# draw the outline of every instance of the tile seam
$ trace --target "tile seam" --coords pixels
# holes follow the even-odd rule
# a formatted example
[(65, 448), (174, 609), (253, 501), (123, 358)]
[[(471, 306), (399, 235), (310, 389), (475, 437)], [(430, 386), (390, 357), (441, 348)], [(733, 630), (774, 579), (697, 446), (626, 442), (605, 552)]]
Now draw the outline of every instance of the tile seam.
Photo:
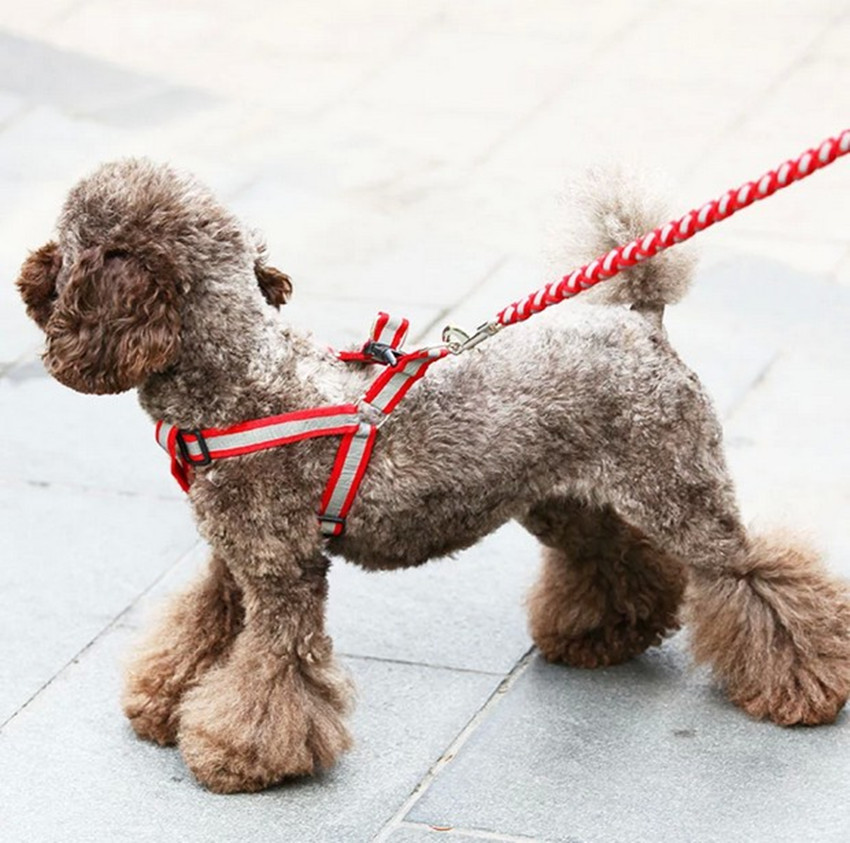
[(202, 542), (196, 540), (187, 550), (180, 554), (178, 558), (145, 587), (92, 638), (72, 656), (51, 676), (34, 691), (24, 702), (19, 705), (13, 713), (0, 723), (0, 733), (26, 709), (30, 704), (54, 683), (71, 666), (76, 663), (125, 617), (131, 612), (133, 608), (179, 565), (189, 557)]
[(471, 737), (529, 667), (535, 650), (532, 645), (463, 728), (416, 786), (408, 797), (373, 839), (372, 843), (385, 843), (393, 832), (398, 829), (415, 804), (426, 794), (437, 777), (442, 771), (456, 756)]

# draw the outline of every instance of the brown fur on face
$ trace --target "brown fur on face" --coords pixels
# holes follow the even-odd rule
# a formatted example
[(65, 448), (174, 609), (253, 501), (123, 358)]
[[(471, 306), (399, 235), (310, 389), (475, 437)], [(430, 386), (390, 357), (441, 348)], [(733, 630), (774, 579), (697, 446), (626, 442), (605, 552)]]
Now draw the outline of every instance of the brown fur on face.
[(50, 241), (39, 249), (31, 253), (23, 265), (16, 283), (22, 297), (25, 303), (28, 315), (35, 321), (40, 328), (44, 329), (50, 317), (57, 296), (56, 285), (57, 278), (62, 265), (62, 257), (56, 242)]
[(148, 375), (164, 370), (175, 360), (179, 351), (180, 320), (176, 304), (176, 292), (171, 279), (144, 266), (138, 259), (119, 250), (108, 251), (95, 247), (80, 254), (44, 328), (46, 336), (45, 363), (52, 376), (67, 386), (84, 393), (118, 393), (139, 385)]

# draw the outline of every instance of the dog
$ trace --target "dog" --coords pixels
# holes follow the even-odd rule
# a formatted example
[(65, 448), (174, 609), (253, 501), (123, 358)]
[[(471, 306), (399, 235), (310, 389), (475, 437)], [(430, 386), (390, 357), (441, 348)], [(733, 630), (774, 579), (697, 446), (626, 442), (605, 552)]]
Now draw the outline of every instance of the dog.
[[(695, 659), (708, 663), (730, 699), (751, 715), (785, 725), (830, 723), (850, 694), (850, 601), (846, 587), (827, 573), (814, 554), (784, 537), (751, 536), (741, 522), (721, 445), (721, 428), (699, 380), (679, 359), (663, 331), (662, 310), (684, 294), (692, 268), (688, 258), (668, 252), (571, 303), (504, 330), (470, 352), (438, 361), (409, 392), (378, 431), (368, 467), (341, 534), (323, 537), (315, 512), (335, 462), (339, 437), (319, 436), (191, 467), (189, 498), (212, 555), (204, 575), (172, 603), (129, 667), (122, 705), (138, 736), (165, 745), (176, 743), (197, 780), (214, 792), (254, 791), (331, 766), (352, 742), (345, 724), (353, 688), (335, 661), (324, 623), (329, 553), (370, 569), (404, 569), (467, 547), (512, 518), (522, 523), (542, 544), (542, 572), (528, 600), (531, 636), (546, 659), (586, 668), (618, 664), (659, 643), (685, 616)], [(344, 360), (283, 321), (278, 311), (293, 291), (289, 277), (267, 265), (265, 246), (194, 179), (143, 159), (106, 164), (72, 188), (58, 221), (58, 237), (27, 257), (17, 283), (29, 314), (45, 332), (45, 368), (60, 382), (83, 393), (115, 393), (134, 388), (150, 418), (184, 431), (227, 428), (243, 421), (357, 401), (381, 367)], [(643, 198), (619, 184), (585, 204), (593, 235), (585, 246), (593, 256), (653, 227)]]

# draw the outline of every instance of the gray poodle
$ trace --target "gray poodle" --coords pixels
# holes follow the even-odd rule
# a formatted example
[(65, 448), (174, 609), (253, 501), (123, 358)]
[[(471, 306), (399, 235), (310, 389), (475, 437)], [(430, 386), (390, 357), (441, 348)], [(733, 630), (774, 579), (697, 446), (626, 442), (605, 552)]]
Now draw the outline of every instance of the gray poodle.
[[(211, 546), (211, 561), (203, 577), (176, 599), (129, 669), (123, 703), (139, 736), (178, 747), (198, 780), (215, 792), (252, 791), (329, 766), (351, 745), (344, 718), (352, 697), (349, 681), (337, 665), (324, 626), (328, 553), (370, 569), (405, 568), (467, 547), (511, 518), (520, 521), (542, 544), (543, 568), (528, 604), (532, 636), (545, 658), (581, 667), (612, 665), (636, 656), (677, 626), (683, 594), (695, 658), (709, 663), (731, 700), (752, 715), (782, 724), (820, 724), (834, 720), (850, 692), (850, 604), (844, 586), (827, 574), (813, 554), (781, 538), (753, 538), (741, 523), (721, 445), (721, 428), (698, 380), (671, 349), (660, 321), (664, 305), (681, 296), (687, 284), (691, 262), (674, 252), (631, 270), (582, 301), (549, 310), (499, 334), (469, 353), (440, 361), (416, 384), (378, 432), (372, 457), (341, 535), (324, 538), (315, 515), (340, 443), (328, 435), (193, 467), (189, 496), (202, 534)], [(204, 187), (164, 166), (131, 159), (103, 166), (72, 189), (59, 220), (57, 238), (29, 256), (17, 281), (28, 311), (46, 335), (45, 366), (58, 381), (84, 393), (113, 393), (135, 388), (150, 418), (184, 430), (223, 428), (251, 419), (356, 401), (381, 367), (345, 362), (281, 320), (277, 310), (292, 292), (288, 277), (266, 265), (263, 247)], [(585, 246), (594, 256), (654, 226), (641, 198), (619, 185), (586, 207), (595, 236)]]

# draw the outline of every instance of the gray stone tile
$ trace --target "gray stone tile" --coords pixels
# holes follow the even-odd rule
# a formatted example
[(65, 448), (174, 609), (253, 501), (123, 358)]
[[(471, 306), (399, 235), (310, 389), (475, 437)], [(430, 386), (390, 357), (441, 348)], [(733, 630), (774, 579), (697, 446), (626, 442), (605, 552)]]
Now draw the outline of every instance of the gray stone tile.
[(496, 678), (430, 668), (352, 660), (349, 665), (359, 688), (359, 704), (352, 723), (357, 745), (334, 770), (317, 779), (302, 781), (259, 794), (222, 797), (203, 791), (187, 772), (176, 750), (159, 748), (136, 740), (119, 712), (119, 655), (127, 645), (127, 629), (115, 628), (66, 671), (1, 733), (0, 760), (4, 773), (0, 780), (4, 842), (21, 843), (67, 840), (84, 841), (236, 841), (277, 839), (299, 841), (367, 841), (380, 830), (447, 746), (494, 690)]
[(48, 30), (58, 22), (63, 21), (71, 10), (78, 5), (77, 0), (33, 0), (24, 6), (7, 5), (3, 11), (3, 26), (18, 31), (41, 31)]
[(28, 484), (0, 484), (0, 534), (3, 538), (0, 572), (0, 724), (8, 718), (109, 624), (197, 541), (187, 510), (170, 502), (137, 497), (79, 492)]
[(850, 290), (845, 290), (823, 309), (817, 320), (802, 320), (789, 331), (787, 343), (768, 371), (736, 409), (726, 426), (731, 445), (729, 459), (744, 503), (745, 515), (754, 517), (767, 528), (772, 524), (804, 532), (826, 552), (830, 566), (850, 577), (850, 538), (847, 531), (847, 508), (850, 497), (850, 449), (847, 445), (847, 432), (850, 419), (850, 392), (847, 388), (847, 372), (850, 367), (850, 335), (846, 332), (850, 316)]
[(140, 91), (137, 96), (122, 97), (115, 103), (108, 106), (91, 110), (86, 115), (89, 119), (115, 127), (132, 130), (141, 130), (182, 118), (188, 113), (212, 108), (220, 102), (211, 95), (202, 91), (160, 84), (153, 84), (149, 90)]
[(561, 44), (530, 36), (521, 44), (508, 34), (472, 32), (459, 33), (443, 28), (428, 29), (392, 64), (385, 67), (357, 91), (354, 98), (357, 103), (403, 110), (440, 110), (505, 115), (513, 120), (529, 110), (561, 83), (561, 77), (573, 56)]
[(183, 495), (170, 474), (168, 457), (154, 441), (154, 426), (139, 406), (134, 393), (111, 396), (95, 396), (79, 394), (50, 379), (39, 360), (32, 359), (11, 369), (0, 381), (0, 406), (3, 410), (5, 447), (0, 452), (0, 479), (107, 489), (182, 500)]
[[(429, 339), (435, 342), (439, 340), (442, 328), (449, 324), (470, 332), (483, 323), (494, 319), (499, 311), (533, 291), (544, 283), (542, 269), (539, 263), (513, 257), (509, 258), (502, 254), (494, 256), (493, 269), (468, 297), (452, 305), (444, 320), (436, 325)], [(486, 353), (486, 344), (480, 348)]]
[(388, 572), (367, 572), (339, 561), (334, 564), (330, 576), (329, 625), (338, 652), (504, 674), (508, 672), (530, 647), (522, 601), (538, 569), (539, 544), (518, 525), (511, 523), (454, 559), (432, 562), (420, 568)]
[(803, 325), (823, 325), (827, 331), (834, 331), (837, 325), (828, 315), (837, 307), (845, 308), (849, 299), (847, 292), (821, 278), (804, 275), (775, 262), (741, 257), (733, 261), (718, 264), (697, 273), (693, 288), (683, 301), (667, 310), (664, 319), (672, 342), (683, 358), (698, 374), (724, 417), (738, 403), (789, 342), (789, 335)]
[[(16, 289), (11, 283), (0, 284), (0, 337), (0, 369), (13, 363), (28, 353), (33, 356), (43, 343), (43, 336), (33, 322), (26, 316)], [(5, 272), (2, 262), (0, 262), (0, 277), (6, 281), (17, 277), (18, 267)]]
[(9, 122), (22, 112), (26, 105), (24, 100), (20, 97), (4, 91), (0, 91), (0, 127)]
[(388, 198), (395, 183), (384, 170), (375, 172), (376, 185), (366, 184), (345, 188), (329, 177), (327, 160), (306, 158), (265, 166), (255, 179), (235, 192), (229, 200), (236, 213), (263, 230), (268, 241), (270, 262), (279, 265), (292, 275), (298, 292), (301, 278), (306, 296), (385, 297), (414, 306), (423, 304), (444, 308), (476, 286), (491, 271), (498, 255), (468, 242), (461, 233), (439, 234), (404, 221), (397, 213), (401, 200), (393, 201)]
[(786, 729), (754, 721), (728, 703), (700, 671), (689, 669), (680, 638), (618, 668), (586, 672), (548, 665), (536, 658), (408, 814), (408, 819), (422, 823), (522, 835), (572, 843), (645, 841), (653, 843), (761, 841), (839, 843), (850, 834), (850, 810), (844, 797), (850, 782), (850, 731), (845, 713), (834, 727)]
[(40, 41), (0, 31), (0, 74), (5, 88), (31, 104), (50, 104), (74, 115), (87, 115), (106, 122), (115, 122), (120, 125), (144, 125), (180, 116), (193, 107), (201, 107), (215, 101), (211, 94), (173, 86), (165, 82), (82, 54), (58, 48)]
[(420, 235), (415, 242), (402, 243), (385, 252), (361, 263), (328, 268), (322, 283), (332, 289), (356, 291), (387, 298), (414, 307), (425, 305), (443, 310), (470, 293), (494, 270), (498, 257), (488, 251), (469, 248), (452, 241)]
[[(139, 141), (120, 129), (106, 126), (69, 115), (55, 105), (33, 105), (0, 133), (0, 176), (7, 201), (16, 201), (16, 215), (3, 218), (3, 229), (15, 233), (36, 213), (40, 224), (34, 234), (38, 239), (33, 242), (17, 240), (13, 242), (20, 251), (22, 261), (28, 248), (36, 248), (48, 239), (66, 193), (76, 179), (105, 160), (120, 157), (134, 148), (139, 153)], [(47, 206), (42, 207), (46, 196)]]

